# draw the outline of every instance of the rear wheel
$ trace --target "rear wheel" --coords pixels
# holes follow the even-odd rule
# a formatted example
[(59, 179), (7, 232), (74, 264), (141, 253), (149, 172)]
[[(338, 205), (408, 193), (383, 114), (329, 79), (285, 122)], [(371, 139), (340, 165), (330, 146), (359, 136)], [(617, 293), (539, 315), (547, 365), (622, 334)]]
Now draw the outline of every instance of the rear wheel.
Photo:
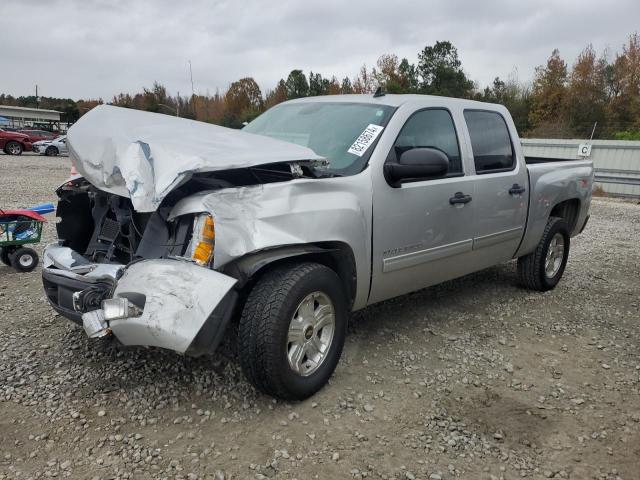
[(545, 291), (555, 288), (562, 276), (568, 259), (570, 244), (570, 227), (564, 219), (557, 217), (551, 217), (548, 221), (541, 239), (535, 251), (528, 255), (518, 259), (518, 271), (519, 281), (521, 285), (532, 290)]
[(57, 156), (59, 153), (58, 148), (54, 146), (48, 146), (45, 151), (45, 155), (48, 156)]
[(347, 302), (341, 287), (342, 283), (336, 273), (323, 265), (312, 263), (303, 263), (295, 265), (282, 266), (264, 274), (251, 291), (244, 306), (238, 333), (240, 360), (244, 373), (252, 384), (264, 393), (286, 400), (302, 400), (314, 394), (326, 384), (336, 367), (345, 341), (347, 321)]
[(21, 155), (23, 151), (23, 147), (19, 142), (13, 141), (9, 141), (5, 146), (5, 153), (12, 155)]
[(6, 265), (11, 267), (11, 261), (10, 256), (13, 250), (8, 247), (3, 247), (5, 248), (0, 248), (0, 261)]
[(15, 269), (22, 272), (29, 272), (35, 269), (39, 262), (39, 258), (35, 250), (30, 248), (22, 247), (14, 251), (10, 256), (11, 260), (11, 264), (13, 267)]

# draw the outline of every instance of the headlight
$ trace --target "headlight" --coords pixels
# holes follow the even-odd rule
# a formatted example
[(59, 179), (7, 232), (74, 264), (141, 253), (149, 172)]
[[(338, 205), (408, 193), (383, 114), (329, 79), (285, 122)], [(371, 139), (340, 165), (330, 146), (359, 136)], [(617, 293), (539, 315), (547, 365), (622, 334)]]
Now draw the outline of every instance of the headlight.
[(187, 250), (187, 256), (200, 265), (208, 265), (213, 258), (215, 243), (215, 227), (213, 217), (209, 214), (200, 214), (195, 217), (194, 221), (192, 237)]

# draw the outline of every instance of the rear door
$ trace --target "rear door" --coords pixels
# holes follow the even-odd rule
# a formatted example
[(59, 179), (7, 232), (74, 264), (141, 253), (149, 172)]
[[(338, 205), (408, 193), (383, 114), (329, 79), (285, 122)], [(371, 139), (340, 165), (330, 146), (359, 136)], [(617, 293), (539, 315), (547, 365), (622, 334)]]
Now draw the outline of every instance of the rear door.
[(460, 130), (461, 115), (444, 108), (426, 108), (415, 112), (405, 121), (388, 154), (387, 161), (395, 161), (400, 154), (413, 148), (426, 147), (439, 149), (446, 154), (449, 160), (449, 171), (447, 176), (435, 179), (412, 181), (395, 188), (386, 183), (380, 171), (375, 174), (373, 201), (373, 238), (372, 283), (369, 304), (423, 288), (463, 274), (473, 269), (468, 260), (472, 253), (474, 209), (474, 202), (462, 203), (451, 202), (458, 192), (472, 200), (474, 180), (464, 166), (463, 144), (459, 140), (462, 136)]
[(473, 247), (478, 265), (489, 266), (513, 258), (523, 236), (528, 206), (528, 176), (519, 146), (514, 143), (518, 138), (512, 123), (508, 121), (502, 113), (497, 111), (465, 109), (463, 113), (466, 125), (476, 173), (474, 203), (475, 230), (473, 242)]

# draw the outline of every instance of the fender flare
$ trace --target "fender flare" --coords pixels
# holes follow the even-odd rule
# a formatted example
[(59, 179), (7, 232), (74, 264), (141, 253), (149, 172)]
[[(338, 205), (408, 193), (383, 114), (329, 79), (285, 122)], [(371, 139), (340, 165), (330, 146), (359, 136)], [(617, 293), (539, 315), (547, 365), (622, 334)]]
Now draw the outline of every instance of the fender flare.
[(249, 253), (225, 265), (223, 269), (225, 273), (238, 279), (239, 284), (243, 285), (260, 270), (271, 263), (290, 258), (311, 254), (322, 254), (335, 252), (335, 249), (328, 249), (319, 247), (311, 244), (305, 245), (293, 245), (271, 248)]
[(334, 270), (341, 279), (347, 293), (348, 302), (351, 306), (355, 298), (357, 283), (356, 265), (353, 253), (346, 244), (341, 248), (331, 242), (327, 245), (309, 244), (287, 245), (265, 249), (249, 253), (223, 266), (223, 273), (238, 279), (237, 287), (241, 289), (250, 284), (252, 279), (262, 270), (271, 265), (286, 260), (301, 257), (310, 257), (310, 259), (326, 265)]

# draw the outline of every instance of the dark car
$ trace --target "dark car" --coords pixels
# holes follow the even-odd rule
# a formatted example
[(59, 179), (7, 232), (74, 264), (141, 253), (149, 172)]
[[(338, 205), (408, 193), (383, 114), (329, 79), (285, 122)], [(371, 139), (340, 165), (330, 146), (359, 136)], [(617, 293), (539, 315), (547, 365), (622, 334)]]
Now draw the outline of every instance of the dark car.
[(59, 134), (53, 133), (45, 130), (33, 129), (22, 129), (17, 132), (28, 136), (31, 143), (43, 140), (52, 140), (60, 135)]
[(16, 132), (7, 131), (0, 129), (0, 147), (6, 154), (15, 155), (19, 155), (24, 151), (32, 151), (32, 142), (28, 135)]

